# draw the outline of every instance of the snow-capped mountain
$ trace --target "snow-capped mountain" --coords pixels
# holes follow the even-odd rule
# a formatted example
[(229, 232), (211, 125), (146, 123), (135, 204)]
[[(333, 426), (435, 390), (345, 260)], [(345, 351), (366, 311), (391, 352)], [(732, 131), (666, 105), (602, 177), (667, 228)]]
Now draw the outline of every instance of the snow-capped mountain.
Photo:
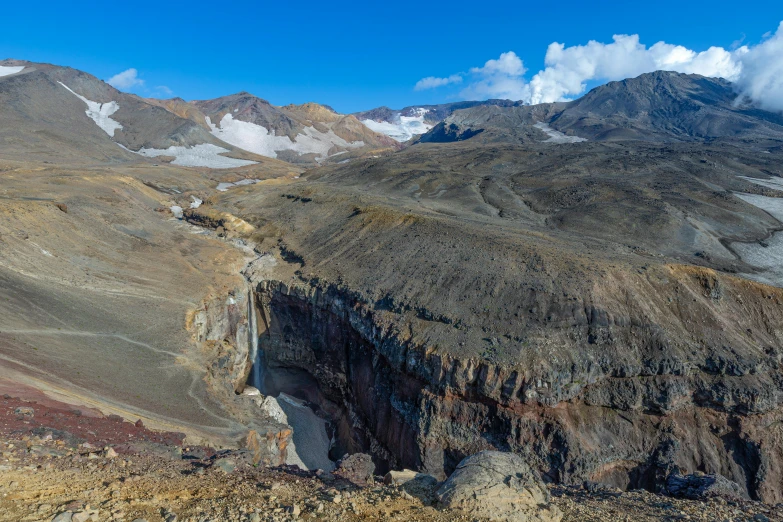
[(313, 103), (277, 107), (264, 100), (246, 92), (210, 100), (191, 102), (204, 116), (204, 120), (213, 136), (242, 149), (261, 155), (294, 163), (319, 164), (339, 155), (339, 161), (373, 150), (394, 148), (395, 142), (384, 135), (375, 132), (358, 121), (354, 116), (338, 114), (329, 107)]
[(88, 158), (112, 161), (138, 160), (140, 156), (165, 158), (175, 165), (217, 168), (235, 168), (257, 163), (261, 158), (219, 140), (204, 128), (166, 109), (134, 95), (123, 93), (93, 76), (71, 68), (16, 60), (0, 61), (0, 141), (7, 144), (3, 151), (8, 156), (18, 155), (28, 157), (32, 152), (38, 157), (56, 156), (61, 161), (68, 157), (79, 160)]

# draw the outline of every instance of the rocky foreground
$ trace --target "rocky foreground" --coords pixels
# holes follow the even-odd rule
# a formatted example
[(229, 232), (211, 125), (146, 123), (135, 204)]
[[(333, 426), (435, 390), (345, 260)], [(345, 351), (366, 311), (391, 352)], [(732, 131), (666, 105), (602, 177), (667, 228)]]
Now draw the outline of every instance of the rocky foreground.
[(685, 494), (701, 498), (681, 499), (639, 491), (624, 492), (590, 482), (578, 487), (544, 486), (517, 456), (488, 451), (465, 460), (444, 484), (427, 475), (393, 472), (385, 477), (373, 477), (373, 464), (363, 455), (350, 456), (334, 473), (304, 471), (291, 467), (270, 468), (254, 465), (252, 451), (189, 446), (179, 434), (155, 432), (116, 416), (106, 417), (92, 410), (80, 410), (55, 401), (31, 402), (5, 395), (0, 401), (0, 520), (73, 522), (98, 521), (220, 521), (357, 520), (444, 521), (450, 520), (569, 521), (636, 521), (659, 520), (744, 521), (758, 522), (783, 520), (783, 506), (770, 506), (732, 496), (721, 484), (706, 487), (696, 476), (679, 482)]

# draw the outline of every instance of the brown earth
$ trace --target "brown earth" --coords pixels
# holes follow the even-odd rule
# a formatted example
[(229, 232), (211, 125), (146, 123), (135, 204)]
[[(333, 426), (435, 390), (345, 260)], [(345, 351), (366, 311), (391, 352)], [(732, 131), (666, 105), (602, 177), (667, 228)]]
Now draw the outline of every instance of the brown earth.
[[(475, 521), (475, 517), (439, 506), (430, 491), (403, 486), (384, 486), (378, 476), (374, 485), (360, 487), (336, 476), (293, 469), (254, 467), (242, 452), (183, 445), (178, 435), (151, 431), (114, 417), (78, 415), (73, 407), (59, 401), (44, 405), (4, 395), (0, 402), (0, 520), (13, 522), (50, 520), (63, 511), (94, 516), (93, 520), (136, 520), (161, 521), (174, 514), (181, 520), (253, 521), (258, 520), (326, 520)], [(581, 488), (552, 487), (553, 501), (564, 513), (563, 521), (641, 521), (684, 520), (783, 521), (783, 510), (754, 502), (722, 500), (692, 501), (660, 497), (643, 491), (625, 492), (608, 488), (591, 491)]]

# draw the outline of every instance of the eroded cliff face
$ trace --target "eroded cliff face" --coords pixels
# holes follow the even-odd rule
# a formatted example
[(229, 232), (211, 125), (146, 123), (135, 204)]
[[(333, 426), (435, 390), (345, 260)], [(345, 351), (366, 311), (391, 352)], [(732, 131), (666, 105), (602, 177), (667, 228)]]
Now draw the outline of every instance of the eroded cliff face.
[[(699, 268), (675, 265), (652, 267), (654, 284), (639, 299), (629, 294), (627, 281), (613, 286), (610, 281), (575, 302), (565, 299), (545, 305), (540, 312), (551, 323), (569, 325), (543, 341), (571, 350), (569, 359), (558, 348), (548, 363), (531, 366), (494, 362), (491, 353), (482, 359), (453, 357), (437, 343), (436, 328), (460, 328), (420, 310), (413, 315), (387, 302), (368, 302), (346, 288), (321, 283), (261, 281), (257, 288), (261, 320), (259, 348), (271, 379), (282, 374), (298, 377), (299, 394), (320, 405), (336, 425), (337, 452), (370, 450), (382, 468), (415, 467), (443, 477), (465, 456), (486, 448), (523, 453), (549, 480), (566, 483), (595, 480), (629, 488), (658, 489), (671, 471), (719, 473), (743, 486), (751, 496), (769, 502), (782, 501), (783, 461), (783, 386), (779, 351), (781, 290)], [(666, 307), (674, 295), (680, 300), (676, 314)], [(747, 337), (740, 345), (715, 339), (736, 339), (740, 333)]]
[(291, 442), (292, 432), (290, 427), (264, 414), (252, 400), (238, 395), (245, 386), (256, 358), (254, 340), (257, 336), (256, 326), (257, 314), (254, 304), (255, 298), (251, 287), (241, 286), (204, 300), (201, 307), (193, 311), (188, 318), (187, 325), (201, 349), (207, 370), (206, 381), (211, 394), (238, 420), (248, 429), (234, 435), (238, 442), (251, 452), (255, 463), (276, 466), (286, 464), (287, 450)]

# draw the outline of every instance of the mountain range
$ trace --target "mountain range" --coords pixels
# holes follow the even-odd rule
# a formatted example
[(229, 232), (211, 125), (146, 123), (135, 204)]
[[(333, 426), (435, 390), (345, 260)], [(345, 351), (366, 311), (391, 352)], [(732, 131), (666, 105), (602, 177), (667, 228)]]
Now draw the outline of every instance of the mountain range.
[[(597, 87), (575, 101), (529, 106), (507, 100), (494, 100), (413, 106), (397, 110), (382, 107), (350, 115), (338, 114), (328, 106), (312, 103), (279, 107), (246, 92), (204, 101), (146, 99), (119, 91), (88, 74), (70, 68), (6, 59), (0, 66), (22, 68), (18, 73), (3, 76), (0, 90), (4, 140), (9, 145), (15, 141), (43, 155), (51, 152), (49, 138), (57, 136), (57, 142), (77, 156), (89, 154), (107, 159), (129, 159), (132, 152), (182, 165), (217, 167), (239, 167), (272, 158), (303, 166), (348, 161), (357, 158), (397, 150), (409, 141), (434, 142), (460, 141), (471, 138), (486, 142), (517, 142), (556, 141), (560, 142), (641, 140), (650, 142), (709, 141), (718, 139), (783, 140), (783, 116), (740, 103), (729, 81), (669, 72), (657, 72)], [(44, 132), (45, 140), (30, 122), (48, 121), (51, 125)]]

